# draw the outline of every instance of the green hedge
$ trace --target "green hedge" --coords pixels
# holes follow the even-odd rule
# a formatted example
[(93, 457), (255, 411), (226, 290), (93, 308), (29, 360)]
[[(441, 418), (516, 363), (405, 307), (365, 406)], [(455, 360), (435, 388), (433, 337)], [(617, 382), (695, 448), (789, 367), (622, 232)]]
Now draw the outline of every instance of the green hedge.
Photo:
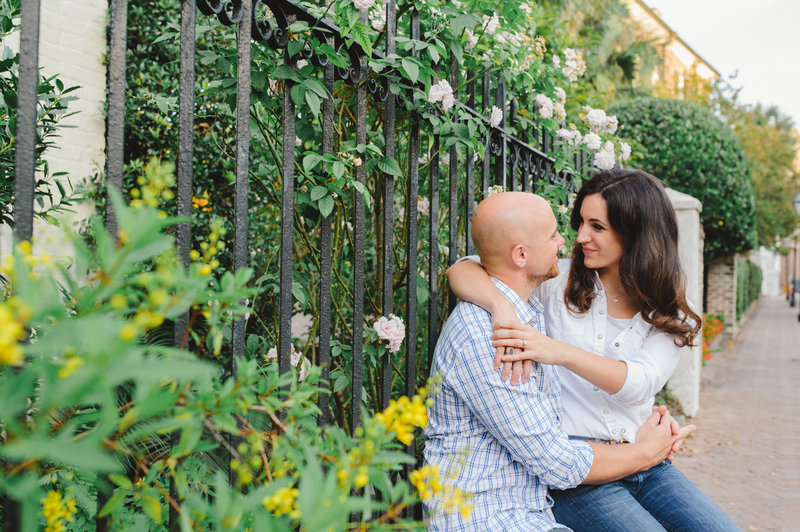
[(659, 177), (670, 187), (695, 197), (702, 202), (701, 220), (705, 233), (705, 246), (704, 253), (706, 262), (734, 252), (753, 248), (756, 242), (754, 194), (752, 181), (745, 154), (730, 127), (701, 106), (680, 100), (641, 98), (616, 103), (608, 112), (616, 115), (625, 128), (622, 133), (636, 148), (630, 164), (641, 168)]
[(762, 269), (757, 265), (747, 260), (737, 260), (737, 287), (736, 316), (737, 322), (746, 313), (752, 303), (759, 298), (763, 276)]

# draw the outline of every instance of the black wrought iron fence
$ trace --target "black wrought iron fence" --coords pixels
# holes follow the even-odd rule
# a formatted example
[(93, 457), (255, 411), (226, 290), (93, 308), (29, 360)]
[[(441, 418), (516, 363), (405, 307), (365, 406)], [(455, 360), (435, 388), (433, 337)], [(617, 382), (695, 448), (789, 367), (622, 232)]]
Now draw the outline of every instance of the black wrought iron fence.
[[(484, 152), (477, 156), (469, 149), (461, 159), (454, 144), (450, 148), (446, 175), (440, 175), (440, 136), (434, 135), (427, 175), (420, 175), (421, 137), (424, 125), (405, 92), (392, 90), (390, 77), (370, 71), (363, 48), (340, 35), (339, 29), (327, 19), (318, 19), (292, 0), (183, 0), (180, 20), (179, 141), (177, 157), (177, 213), (183, 217), (192, 214), (195, 63), (195, 30), (199, 17), (216, 18), (220, 24), (237, 27), (235, 186), (233, 269), (248, 267), (249, 248), (248, 227), (250, 155), (251, 50), (255, 41), (281, 52), (284, 65), (294, 68), (300, 58), (314, 65), (329, 96), (322, 101), (321, 155), (334, 154), (334, 96), (340, 83), (353, 87), (357, 144), (368, 144), (368, 131), (377, 125), (366, 115), (369, 101), (380, 110), (386, 157), (398, 159), (396, 135), (398, 115), (408, 124), (405, 190), (398, 190), (395, 176), (390, 172), (367, 172), (367, 164), (356, 167), (355, 180), (375, 189), (378, 225), (380, 307), (383, 314), (399, 313), (393, 288), (398, 259), (394, 251), (397, 244), (404, 248), (406, 348), (403, 365), (405, 394), (413, 395), (419, 376), (425, 372), (443, 320), (440, 309), (440, 282), (442, 268), (473, 249), (468, 235), (474, 204), (488, 186), (501, 185), (510, 190), (534, 191), (541, 182), (576, 190), (578, 180), (569, 172), (557, 171), (555, 160), (548, 156), (556, 140), (541, 129), (532, 130), (525, 140), (511, 135), (505, 126), (517, 120), (516, 100), (507, 103), (506, 85), (503, 76), (477, 75), (454, 64), (447, 75), (453, 87), (462, 87), (456, 105), (472, 116), (482, 117), (493, 104), (503, 110), (504, 119), (483, 140)], [(16, 162), (15, 237), (28, 241), (32, 235), (39, 27), (39, 0), (25, 0), (22, 4)], [(293, 81), (287, 78), (283, 87), (281, 193), (280, 258), (278, 324), (278, 358), (281, 372), (289, 371), (292, 336), (295, 189), (297, 107), (291, 95)], [(107, 182), (117, 188), (122, 186), (124, 151), (127, 0), (111, 0), (108, 65)], [(351, 429), (360, 425), (362, 388), (364, 383), (363, 340), (365, 293), (377, 288), (365, 284), (366, 211), (364, 198), (356, 193), (353, 212), (352, 359), (349, 422)], [(320, 224), (318, 297), (320, 316), (313, 361), (323, 367), (323, 379), (329, 378), (333, 331), (332, 322), (332, 213)], [(420, 39), (420, 14), (412, 8), (398, 21), (395, 0), (388, 0), (382, 51), (372, 50), (372, 59), (381, 59), (397, 53), (398, 25), (403, 25), (411, 39)], [(318, 39), (349, 58), (349, 67), (334, 66), (326, 57), (306, 48), (293, 57), (288, 54), (289, 26), (296, 21), (305, 21)], [(380, 369), (379, 404), (385, 407), (391, 400), (393, 367), (388, 353), (383, 356)], [(421, 263), (427, 262), (427, 323), (418, 323), (417, 282)], [(177, 254), (184, 265), (189, 266), (192, 235), (189, 222), (177, 228)], [(245, 322), (236, 321), (232, 331), (232, 372), (245, 350)], [(416, 206), (422, 183), (427, 177), (428, 224), (426, 236)], [(396, 242), (395, 194), (402, 195), (405, 242)], [(321, 424), (332, 423), (329, 393), (320, 395)], [(188, 328), (188, 315), (176, 323), (175, 340), (179, 345)], [(420, 257), (416, 242), (427, 239), (429, 257)], [(108, 230), (114, 235), (116, 222), (110, 206), (107, 215)], [(447, 253), (440, 253), (439, 243), (445, 230)], [(427, 353), (418, 353), (418, 345), (427, 345)], [(585, 160), (575, 160), (575, 167), (583, 167)], [(438, 225), (443, 214), (448, 223)]]

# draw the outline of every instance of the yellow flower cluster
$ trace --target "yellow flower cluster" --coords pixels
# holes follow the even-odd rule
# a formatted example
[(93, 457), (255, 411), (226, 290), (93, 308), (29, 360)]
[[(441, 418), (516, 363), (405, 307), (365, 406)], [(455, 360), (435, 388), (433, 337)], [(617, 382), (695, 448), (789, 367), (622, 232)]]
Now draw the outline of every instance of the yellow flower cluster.
[[(377, 451), (374, 440), (368, 438), (363, 440), (359, 446), (352, 449), (340, 463), (337, 473), (338, 486), (341, 488), (352, 486), (358, 489), (363, 488), (369, 481), (369, 464)], [(355, 433), (359, 437), (363, 435), (363, 429), (359, 428)]]
[(22, 364), (24, 359), (22, 346), (18, 343), (27, 337), (27, 333), (25, 329), (25, 323), (30, 319), (31, 311), (29, 307), (21, 302), (19, 298), (13, 297), (4, 302), (0, 303), (0, 365), (11, 365), (18, 366)]
[(267, 510), (271, 512), (276, 516), (287, 515), (293, 519), (299, 519), (301, 515), (297, 507), (296, 500), (299, 494), (299, 489), (288, 486), (279, 489), (273, 494), (263, 499), (262, 503)]
[(413, 440), (414, 427), (424, 428), (428, 421), (426, 404), (425, 401), (426, 391), (423, 387), (410, 401), (406, 395), (397, 400), (392, 400), (387, 408), (382, 412), (375, 415), (375, 419), (382, 424), (383, 424), (387, 431), (396, 433), (397, 439), (406, 445), (410, 445)]
[[(52, 258), (47, 254), (33, 255), (32, 250), (32, 244), (28, 241), (22, 241), (16, 247), (16, 255), (20, 257), (27, 273), (28, 277), (34, 280), (38, 277), (34, 271), (34, 267), (39, 266), (49, 267), (52, 263)], [(0, 271), (5, 277), (13, 282), (15, 277), (15, 268), (17, 265), (17, 259), (15, 255), (7, 255), (3, 258), (3, 262), (0, 266)]]
[(43, 507), (42, 514), (45, 518), (47, 522), (47, 526), (45, 528), (45, 532), (63, 532), (66, 528), (65, 522), (72, 522), (74, 515), (77, 511), (75, 500), (71, 498), (62, 498), (61, 492), (55, 491), (49, 491), (46, 497), (42, 498), (40, 501)]
[(422, 501), (429, 501), (435, 497), (440, 504), (440, 508), (446, 513), (460, 512), (464, 518), (468, 518), (471, 513), (473, 506), (469, 496), (457, 488), (455, 488), (443, 482), (439, 474), (437, 466), (426, 465), (421, 468), (414, 471), (409, 475), (409, 480), (418, 492)]
[(175, 184), (174, 169), (174, 164), (170, 162), (161, 162), (154, 156), (143, 169), (144, 175), (137, 178), (138, 188), (132, 188), (130, 192), (132, 199), (130, 203), (131, 207), (139, 210), (145, 206), (155, 207), (159, 206), (162, 201), (167, 201), (174, 198), (174, 194), (171, 189)]
[(204, 191), (200, 198), (192, 196), (192, 200), (193, 208), (201, 210), (203, 212), (211, 212), (211, 208), (209, 206), (209, 195), (207, 191)]
[(201, 264), (200, 272), (204, 275), (209, 275), (211, 272), (219, 267), (219, 260), (214, 257), (226, 247), (225, 243), (222, 239), (226, 234), (226, 230), (224, 226), (224, 221), (220, 218), (215, 218), (210, 225), (211, 230), (206, 241), (200, 243), (201, 252), (193, 249), (190, 253), (190, 257), (193, 261)]
[[(166, 314), (173, 305), (177, 304), (178, 300), (169, 293), (175, 283), (174, 274), (172, 268), (175, 262), (175, 254), (173, 249), (155, 258), (156, 266), (155, 271), (146, 271), (137, 275), (136, 282), (147, 294), (146, 299), (134, 301), (133, 304), (139, 307), (132, 319), (122, 327), (119, 334), (120, 338), (126, 341), (132, 340), (144, 331), (158, 327), (164, 322)], [(130, 302), (124, 294), (117, 292), (109, 298), (109, 303), (112, 308), (124, 312), (128, 307)]]
[(236, 472), (236, 487), (239, 489), (253, 482), (256, 474), (263, 464), (261, 454), (262, 448), (262, 444), (255, 433), (252, 433), (247, 436), (246, 442), (242, 442), (237, 446), (237, 450), (243, 461), (235, 459), (231, 460), (230, 466), (232, 470)]

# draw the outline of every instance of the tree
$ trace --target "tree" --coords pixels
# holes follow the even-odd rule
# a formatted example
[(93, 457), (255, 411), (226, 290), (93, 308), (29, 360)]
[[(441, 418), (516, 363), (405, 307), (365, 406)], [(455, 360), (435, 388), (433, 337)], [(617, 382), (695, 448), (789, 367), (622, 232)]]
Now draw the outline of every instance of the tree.
[(701, 218), (705, 233), (704, 260), (709, 261), (721, 256), (754, 247), (756, 243), (753, 184), (745, 153), (730, 127), (702, 106), (679, 100), (641, 98), (615, 104), (608, 111), (618, 114), (619, 122), (626, 125), (623, 135), (641, 149), (634, 151), (633, 164), (661, 178), (668, 186), (698, 198), (703, 204)]

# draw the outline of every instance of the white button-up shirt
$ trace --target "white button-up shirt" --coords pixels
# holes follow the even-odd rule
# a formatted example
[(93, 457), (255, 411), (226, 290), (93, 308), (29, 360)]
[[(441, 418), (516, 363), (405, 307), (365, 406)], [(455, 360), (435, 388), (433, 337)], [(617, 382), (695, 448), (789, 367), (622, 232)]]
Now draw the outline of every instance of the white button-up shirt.
[[(425, 502), (426, 519), (429, 530), (471, 531), (499, 530), (508, 531), (545, 532), (556, 526), (550, 511), (552, 501), (547, 495), (547, 486), (563, 489), (576, 486), (585, 478), (591, 467), (593, 456), (590, 446), (583, 442), (569, 440), (559, 424), (560, 406), (558, 376), (553, 366), (534, 363), (530, 381), (515, 386), (501, 379), (501, 370), (493, 370), (494, 349), (491, 343), (491, 321), (489, 313), (473, 304), (460, 302), (449, 316), (437, 343), (431, 370), (432, 375), (441, 375), (442, 380), (428, 408), (429, 422), (425, 430), (426, 441), (424, 453), (425, 462), (437, 466), (443, 481), (472, 495), (473, 509), (467, 519), (458, 512), (445, 514), (436, 500)], [(512, 303), (521, 321), (545, 332), (540, 307), (533, 296), (527, 303), (500, 281), (493, 279), (495, 285)]]
[(569, 313), (564, 298), (571, 260), (563, 259), (558, 262), (559, 276), (543, 283), (535, 293), (543, 304), (548, 335), (554, 339), (568, 343), (598, 355), (625, 362), (628, 370), (626, 381), (617, 393), (609, 394), (565, 368), (557, 366), (562, 385), (563, 428), (570, 435), (607, 439), (623, 439), (634, 442), (637, 429), (651, 413), (655, 394), (662, 388), (677, 366), (683, 348), (676, 346), (672, 335), (663, 332), (643, 320), (639, 312), (630, 320), (630, 325), (611, 338), (605, 338), (608, 334), (608, 313), (605, 292), (601, 282), (597, 280), (597, 295), (590, 310), (585, 314)]

